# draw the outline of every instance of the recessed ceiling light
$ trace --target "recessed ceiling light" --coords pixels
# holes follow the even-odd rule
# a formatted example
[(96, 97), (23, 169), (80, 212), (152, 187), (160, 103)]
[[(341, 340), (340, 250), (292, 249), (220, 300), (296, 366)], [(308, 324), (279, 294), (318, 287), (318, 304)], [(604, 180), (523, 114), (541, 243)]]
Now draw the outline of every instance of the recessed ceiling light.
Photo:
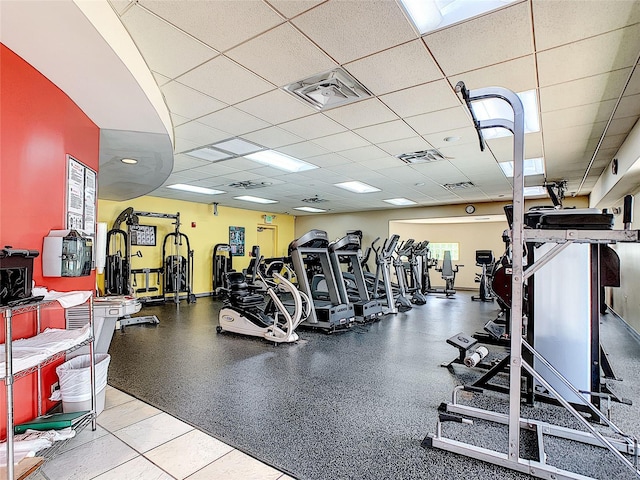
[[(512, 108), (505, 101), (494, 98), (474, 102), (472, 105), (473, 111), (478, 121), (493, 119), (507, 119), (513, 121), (514, 117)], [(530, 90), (517, 94), (522, 102), (525, 116), (524, 121), (525, 133), (531, 133), (540, 131), (537, 95), (535, 90)], [(483, 138), (488, 139), (510, 136), (510, 132), (503, 128), (482, 129)]]
[[(544, 166), (544, 162), (543, 157), (537, 157), (539, 158), (525, 159), (523, 165), (523, 170), (524, 176), (544, 174), (545, 173)], [(513, 172), (514, 164), (513, 160), (508, 162), (500, 162), (499, 165), (502, 170), (507, 177), (513, 177)]]
[(239, 197), (234, 197), (234, 199), (239, 200), (257, 203), (265, 204), (278, 203), (277, 201), (258, 197), (250, 196), (237, 196)]
[(394, 205), (403, 206), (412, 205), (416, 205), (417, 203), (411, 200), (404, 198), (394, 198), (390, 199), (386, 199), (383, 201)]
[(243, 155), (261, 150), (263, 150), (265, 147), (247, 141), (240, 138), (235, 138), (212, 144), (212, 146), (218, 149), (233, 153), (239, 155)]
[(312, 207), (304, 206), (302, 207), (294, 207), (294, 209), (302, 211), (304, 211), (312, 213), (322, 213), (328, 211), (326, 210)]
[(317, 166), (282, 153), (272, 150), (267, 150), (245, 155), (245, 158), (256, 162), (289, 172), (299, 172), (318, 168)]
[(129, 164), (137, 164), (138, 162), (138, 160), (130, 158), (122, 158), (121, 161), (122, 163)]
[(186, 152), (183, 154), (209, 161), (214, 162), (226, 159), (231, 158), (231, 154), (215, 149), (210, 146), (207, 146)]
[(524, 195), (525, 197), (546, 195), (547, 193), (546, 189), (542, 186), (534, 186), (530, 187), (524, 187)]
[(196, 186), (185, 184), (175, 184), (171, 185), (168, 185), (167, 188), (186, 191), (194, 193), (197, 193), (211, 195), (226, 193), (224, 191), (216, 190), (203, 187)]
[(355, 193), (369, 193), (381, 191), (380, 189), (359, 181), (348, 181), (350, 182), (345, 182), (334, 184), (334, 186), (345, 189), (351, 191)]
[(414, 25), (420, 34), (424, 34), (480, 15), (495, 10), (515, 1), (516, 0), (486, 0), (480, 1), (458, 0), (401, 0), (401, 3)]

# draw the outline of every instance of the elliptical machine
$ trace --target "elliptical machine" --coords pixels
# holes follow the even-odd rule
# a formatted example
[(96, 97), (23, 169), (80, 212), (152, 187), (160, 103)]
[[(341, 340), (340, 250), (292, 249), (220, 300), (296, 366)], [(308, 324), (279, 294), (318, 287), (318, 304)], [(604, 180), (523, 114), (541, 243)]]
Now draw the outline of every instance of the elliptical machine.
[[(256, 268), (256, 275), (267, 288), (266, 292), (271, 299), (265, 308), (261, 308), (265, 301), (265, 297), (257, 291), (261, 288), (247, 283), (245, 274), (238, 272), (225, 272), (226, 287), (221, 287), (219, 291), (224, 295), (224, 305), (219, 314), (219, 324), (216, 328), (217, 334), (226, 331), (264, 338), (275, 343), (289, 343), (297, 341), (299, 337), (295, 330), (303, 320), (310, 315), (311, 303), (308, 297), (297, 289), (291, 282), (278, 273), (274, 273), (274, 281), (267, 281)], [(278, 295), (276, 289), (291, 294), (293, 301), (293, 313), (289, 312)]]

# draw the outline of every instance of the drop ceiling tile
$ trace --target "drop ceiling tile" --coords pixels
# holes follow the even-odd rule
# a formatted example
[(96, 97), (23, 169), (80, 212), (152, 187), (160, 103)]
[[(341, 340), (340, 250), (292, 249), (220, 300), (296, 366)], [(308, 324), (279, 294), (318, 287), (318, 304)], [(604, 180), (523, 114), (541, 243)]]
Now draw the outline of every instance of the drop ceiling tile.
[(604, 130), (605, 122), (601, 122), (596, 124), (569, 127), (544, 133), (545, 137), (545, 145), (549, 142), (553, 143), (563, 141), (570, 144), (571, 143), (581, 144), (587, 145), (590, 139), (599, 137)]
[(300, 142), (304, 140), (304, 139), (277, 127), (272, 126), (261, 130), (245, 134), (242, 137), (247, 140), (272, 149)]
[(174, 152), (179, 153), (186, 151), (192, 150), (196, 148), (203, 146), (201, 143), (177, 137), (175, 137)]
[(528, 2), (522, 2), (457, 25), (426, 35), (423, 39), (437, 62), (443, 70), (446, 76), (453, 75), (506, 61), (533, 53), (532, 28)]
[(375, 98), (371, 98), (346, 105), (341, 107), (329, 110), (324, 114), (347, 128), (354, 129), (394, 120), (399, 118), (379, 100)]
[(285, 122), (298, 118), (310, 115), (317, 112), (315, 109), (299, 100), (292, 95), (285, 92), (279, 89), (276, 89), (245, 101), (235, 105), (237, 108), (273, 124)]
[(352, 178), (346, 178), (341, 175), (324, 168), (322, 169), (309, 170), (305, 172), (306, 176), (315, 181), (319, 181), (334, 184), (332, 183), (337, 183), (352, 180)]
[(640, 47), (640, 23), (632, 26), (538, 53), (537, 58), (540, 87), (543, 87), (624, 68), (634, 64)]
[[(249, 181), (258, 182), (264, 181), (264, 177), (257, 173), (253, 171), (239, 171), (225, 175), (233, 181), (229, 183)], [(241, 188), (233, 187), (228, 187), (231, 189), (235, 189), (236, 192), (240, 191), (247, 192), (244, 194), (252, 195), (249, 190)], [(259, 193), (256, 193), (257, 196), (261, 196)], [(258, 192), (261, 190), (256, 190)], [(258, 169), (261, 170), (262, 168)]]
[(638, 120), (638, 114), (637, 116), (614, 119), (609, 126), (607, 130), (607, 134), (611, 135), (628, 134)]
[(584, 125), (596, 122), (607, 121), (611, 114), (615, 104), (614, 100), (607, 101), (574, 107), (561, 110), (555, 110), (551, 112), (544, 112), (542, 115), (542, 122), (543, 130), (548, 131), (573, 126)]
[(381, 96), (380, 99), (397, 114), (402, 117), (408, 117), (454, 107), (460, 105), (460, 101), (455, 94), (453, 90), (446, 80), (438, 80), (436, 81), (398, 91)]
[(234, 104), (266, 92), (273, 89), (273, 86), (256, 75), (241, 67), (224, 56), (219, 56), (177, 78), (179, 82), (192, 88), (229, 104)]
[(377, 173), (390, 180), (402, 183), (407, 183), (414, 186), (417, 183), (425, 182), (428, 177), (421, 172), (397, 160), (396, 165), (389, 168), (376, 169)]
[(412, 169), (434, 182), (439, 184), (465, 182), (469, 180), (464, 174), (449, 161), (440, 161), (421, 164), (415, 164), (411, 166)]
[(626, 88), (624, 94), (627, 95), (631, 95), (640, 94), (640, 68), (636, 67)]
[(280, 124), (280, 127), (296, 135), (309, 140), (346, 131), (346, 129), (334, 121), (319, 113), (316, 114)]
[(369, 142), (358, 135), (350, 131), (340, 133), (323, 137), (313, 140), (313, 142), (328, 150), (336, 152), (361, 147), (365, 147), (369, 145)]
[(229, 51), (226, 55), (272, 83), (282, 86), (337, 67), (336, 63), (290, 24), (287, 23), (279, 26)]
[(182, 171), (191, 169), (211, 164), (208, 161), (182, 154), (174, 155), (174, 161), (173, 166), (172, 173), (177, 173)]
[(614, 118), (621, 118), (633, 116), (640, 114), (640, 93), (635, 95), (629, 95), (623, 97), (619, 106), (615, 113)]
[(228, 166), (228, 162), (218, 162), (212, 163), (206, 161), (207, 165), (201, 166), (196, 168), (192, 170), (192, 173), (196, 173), (201, 176), (198, 178), (220, 177), (230, 178), (230, 175), (238, 173), (238, 169)]
[(613, 99), (617, 99), (631, 70), (632, 69), (622, 69), (614, 72), (597, 75), (573, 81), (542, 88), (540, 88), (540, 106), (542, 113), (546, 112), (599, 102)]
[[(498, 162), (513, 161), (513, 136), (487, 140), (486, 143)], [(535, 132), (526, 134), (524, 143), (525, 147), (525, 158), (536, 158), (545, 156), (544, 152), (541, 132)], [(477, 143), (473, 145), (479, 152), (479, 146)]]
[(122, 20), (149, 67), (153, 70), (170, 78), (174, 78), (187, 71), (211, 59), (219, 53), (215, 50), (204, 45), (167, 22), (150, 13), (145, 9), (135, 5), (122, 16)]
[[(203, 177), (202, 173), (195, 171), (198, 169), (189, 169), (176, 172), (176, 174), (172, 174), (169, 178), (165, 183), (165, 185), (170, 185), (178, 183), (193, 183), (190, 181), (194, 180), (202, 179)], [(189, 181), (183, 181), (187, 178)], [(173, 178), (170, 182), (168, 181)]]
[(229, 107), (199, 118), (197, 121), (211, 127), (226, 131), (235, 135), (243, 135), (243, 134), (268, 127), (268, 123), (233, 107)]
[(310, 157), (305, 159), (305, 161), (322, 168), (328, 167), (332, 167), (337, 165), (341, 165), (353, 163), (351, 161), (337, 154), (333, 153), (328, 153), (322, 155)]
[(464, 107), (459, 106), (453, 108), (406, 118), (405, 121), (415, 129), (420, 135), (425, 135), (442, 132), (446, 132), (472, 125), (471, 120)]
[(404, 165), (400, 160), (395, 157), (389, 156), (384, 157), (372, 159), (363, 160), (358, 162), (360, 164), (371, 170), (380, 170), (400, 167)]
[(226, 104), (200, 92), (175, 81), (171, 81), (160, 88), (165, 98), (168, 107), (171, 112), (182, 116), (191, 119), (197, 118), (201, 116), (221, 109), (227, 106)]
[(160, 87), (171, 81), (171, 79), (157, 72), (153, 71), (150, 73), (152, 73), (155, 79), (158, 86)]
[(397, 155), (425, 150), (434, 148), (425, 140), (419, 136), (388, 142), (379, 143), (377, 146), (386, 152), (391, 155)]
[(299, 0), (295, 1), (287, 0), (269, 0), (269, 3), (286, 18), (290, 19), (306, 11), (323, 2), (325, 0)]
[(459, 81), (463, 81), (466, 87), (471, 90), (485, 87), (498, 86), (510, 89), (515, 92), (521, 92), (537, 88), (537, 79), (535, 59), (534, 55), (526, 55), (526, 56), (456, 75), (448, 77), (451, 86), (455, 88), (455, 86)]
[(207, 145), (230, 137), (231, 135), (227, 132), (216, 129), (195, 121), (192, 121), (174, 128), (176, 138), (179, 138), (195, 142), (200, 145)]
[(190, 121), (191, 121), (191, 119), (174, 113), (170, 113), (170, 114), (172, 121), (174, 127), (181, 125)]
[(603, 0), (598, 1), (586, 0), (575, 0), (571, 1), (557, 0), (544, 0), (546, 1), (533, 3), (533, 14), (535, 29), (536, 46), (539, 51), (576, 41), (630, 25), (640, 21), (640, 3), (631, 1)]
[(400, 120), (394, 121), (362, 128), (355, 130), (355, 133), (363, 137), (372, 143), (377, 143), (391, 141), (406, 138), (416, 137), (416, 132), (404, 122)]
[[(472, 143), (479, 149), (479, 142), (477, 133), (474, 127), (469, 126), (461, 128), (448, 130), (449, 131), (422, 135), (433, 147), (437, 149), (453, 145)], [(446, 141), (446, 138), (452, 138), (457, 140)]]
[(250, 172), (258, 177), (262, 177), (262, 181), (266, 181), (270, 182), (274, 184), (284, 184), (284, 182), (280, 180), (277, 182), (272, 178), (280, 176), (286, 172), (280, 169), (272, 168), (274, 167), (262, 166), (264, 167), (253, 169)]
[(344, 65), (347, 70), (375, 95), (380, 95), (410, 87), (442, 78), (442, 74), (420, 39), (412, 41)]
[(493, 154), (487, 148), (485, 151), (481, 151), (476, 145), (470, 143), (466, 144), (454, 145), (439, 149), (439, 150), (445, 157), (449, 161), (454, 165), (459, 165), (460, 163), (479, 164), (491, 164), (496, 163)]
[(223, 8), (214, 8), (216, 4), (208, 1), (197, 1), (189, 2), (188, 9), (183, 2), (148, 0), (140, 0), (139, 4), (219, 51), (224, 51), (281, 23), (283, 19), (265, 3), (259, 0), (227, 1), (222, 4)]
[(279, 147), (277, 150), (288, 155), (298, 158), (303, 159), (313, 156), (320, 155), (329, 152), (325, 149), (311, 142), (300, 142), (300, 143), (289, 145), (283, 147)]
[(601, 148), (619, 148), (627, 137), (625, 133), (620, 135), (606, 135), (601, 145)]
[(116, 12), (120, 14), (128, 8), (132, 6), (132, 3), (128, 0), (108, 0), (109, 2), (113, 7)]
[(333, 58), (342, 64), (391, 47), (416, 38), (414, 31), (397, 3), (383, 0), (372, 0), (365, 2), (356, 1), (334, 2), (326, 2), (292, 20), (292, 23)]
[(264, 165), (260, 163), (255, 162), (244, 157), (236, 157), (222, 162), (224, 165), (241, 171), (250, 170), (264, 167)]
[(340, 154), (344, 157), (352, 161), (364, 162), (381, 158), (387, 157), (388, 155), (386, 152), (375, 146), (371, 145), (369, 146), (361, 147), (353, 149), (341, 151)]

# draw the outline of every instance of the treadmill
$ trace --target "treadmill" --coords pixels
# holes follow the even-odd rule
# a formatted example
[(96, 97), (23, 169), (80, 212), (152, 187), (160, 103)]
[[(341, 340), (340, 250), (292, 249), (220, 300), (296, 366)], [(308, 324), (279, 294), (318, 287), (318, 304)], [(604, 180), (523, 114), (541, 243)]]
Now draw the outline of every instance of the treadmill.
[[(357, 322), (364, 322), (376, 320), (383, 315), (383, 310), (382, 303), (376, 299), (370, 299), (364, 277), (363, 271), (358, 253), (360, 249), (360, 237), (354, 234), (349, 234), (336, 241), (329, 244), (328, 248), (331, 262), (338, 287), (338, 292), (343, 303), (351, 303), (354, 308), (355, 317)], [(344, 279), (348, 277), (353, 283), (357, 291), (350, 297), (346, 287)], [(340, 266), (342, 263), (350, 265), (351, 273), (342, 272)]]
[[(312, 300), (314, 307), (308, 317), (300, 325), (318, 328), (331, 332), (339, 328), (348, 328), (355, 321), (354, 306), (343, 302), (338, 291), (338, 287), (334, 276), (328, 249), (329, 242), (328, 235), (325, 231), (313, 229), (290, 243), (288, 250), (298, 282), (298, 288)], [(324, 278), (327, 288), (328, 300), (314, 299), (305, 263), (316, 263)]]

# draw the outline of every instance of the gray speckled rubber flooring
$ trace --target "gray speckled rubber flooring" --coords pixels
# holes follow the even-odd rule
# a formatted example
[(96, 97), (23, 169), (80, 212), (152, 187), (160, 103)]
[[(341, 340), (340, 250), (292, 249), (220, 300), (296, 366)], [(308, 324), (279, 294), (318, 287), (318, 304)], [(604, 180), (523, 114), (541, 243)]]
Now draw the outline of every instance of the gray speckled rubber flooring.
[[(156, 314), (162, 322), (158, 326), (138, 325), (115, 332), (110, 349), (109, 383), (300, 479), (462, 479), (531, 478), (500, 467), (438, 450), (420, 448), (424, 436), (435, 431), (438, 404), (449, 401), (453, 386), (476, 379), (481, 373), (456, 364), (453, 371), (439, 366), (457, 356), (457, 351), (444, 341), (461, 330), (471, 334), (498, 313), (496, 304), (471, 302), (470, 293), (460, 292), (453, 298), (429, 295), (427, 305), (334, 335), (300, 329), (301, 340), (296, 344), (276, 346), (259, 339), (215, 331), (220, 303), (210, 298), (199, 298), (195, 305), (182, 302), (178, 310), (173, 304), (144, 308), (143, 314)], [(613, 383), (618, 393), (634, 401), (634, 406), (613, 404), (613, 421), (625, 430), (640, 437), (640, 345), (611, 314), (602, 320), (602, 338), (617, 374), (625, 380)], [(608, 452), (555, 440), (548, 445), (549, 461), (557, 459), (557, 465), (601, 478), (635, 478), (612, 461)], [(507, 428), (477, 421), (473, 426), (446, 423), (445, 434), (506, 453)], [(559, 407), (543, 406), (523, 410), (524, 416), (572, 424)], [(507, 411), (507, 398), (498, 394), (489, 393), (464, 400), (478, 406), (487, 405)]]

